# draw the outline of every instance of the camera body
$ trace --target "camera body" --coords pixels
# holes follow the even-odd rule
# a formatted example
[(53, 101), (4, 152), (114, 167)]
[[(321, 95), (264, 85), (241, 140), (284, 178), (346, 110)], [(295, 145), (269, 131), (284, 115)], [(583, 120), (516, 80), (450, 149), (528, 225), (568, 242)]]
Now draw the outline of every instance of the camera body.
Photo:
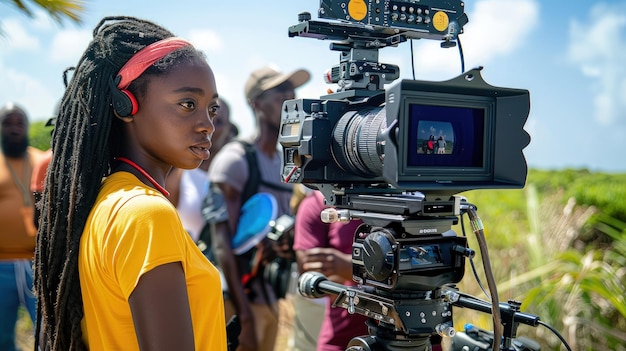
[[(530, 142), (530, 137), (523, 129), (529, 110), (529, 94), (527, 90), (493, 87), (484, 82), (477, 68), (452, 80), (441, 82), (404, 80), (392, 86), (385, 92), (356, 101), (328, 99), (297, 99), (284, 102), (279, 141), (283, 147), (283, 179), (287, 182), (314, 184), (333, 184), (337, 189), (359, 187), (363, 193), (379, 193), (390, 189), (453, 194), (472, 189), (521, 188), (525, 184), (527, 168), (522, 150)], [(430, 151), (426, 146), (431, 139), (441, 144), (436, 151)]]

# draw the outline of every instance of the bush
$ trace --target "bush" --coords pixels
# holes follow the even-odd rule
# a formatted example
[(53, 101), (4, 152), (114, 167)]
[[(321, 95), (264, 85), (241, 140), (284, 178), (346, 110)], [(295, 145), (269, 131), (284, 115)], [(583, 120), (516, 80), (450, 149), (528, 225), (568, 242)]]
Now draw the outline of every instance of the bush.
[[(623, 294), (626, 289), (626, 225), (622, 219), (626, 214), (626, 203), (620, 200), (626, 195), (626, 174), (591, 173), (585, 170), (543, 171), (530, 170), (526, 188), (522, 190), (484, 190), (467, 192), (468, 201), (476, 204), (485, 227), (492, 265), (497, 282), (501, 301), (512, 299), (523, 301), (522, 311), (535, 314), (561, 332), (572, 346), (579, 350), (625, 350), (626, 338), (626, 299)], [(523, 327), (520, 334), (540, 341), (543, 350), (560, 350), (558, 340), (544, 328)], [(465, 279), (459, 285), (462, 291), (472, 294), (481, 294), (468, 269)], [(471, 318), (472, 323), (488, 329), (492, 328), (490, 316), (467, 317), (467, 310), (454, 317)], [(469, 245), (476, 248), (475, 239), (469, 236)], [(478, 254), (474, 262), (480, 262)]]
[(30, 123), (29, 133), (30, 145), (41, 150), (46, 150), (50, 148), (51, 140), (51, 134), (53, 127), (47, 126), (45, 121), (38, 121)]

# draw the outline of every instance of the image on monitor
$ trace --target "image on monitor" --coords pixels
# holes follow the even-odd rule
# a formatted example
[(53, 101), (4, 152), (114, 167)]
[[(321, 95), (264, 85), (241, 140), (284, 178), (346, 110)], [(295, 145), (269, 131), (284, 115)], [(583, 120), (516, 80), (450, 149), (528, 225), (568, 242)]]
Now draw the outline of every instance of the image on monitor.
[(448, 122), (432, 121), (418, 121), (417, 132), (417, 154), (444, 155), (453, 153), (454, 145), (454, 131), (451, 124)]
[(415, 167), (458, 167), (483, 168), (484, 162), (485, 112), (484, 108), (455, 106), (430, 105), (411, 103), (409, 107), (408, 131), (407, 136), (408, 148), (406, 152), (406, 164), (408, 169)]

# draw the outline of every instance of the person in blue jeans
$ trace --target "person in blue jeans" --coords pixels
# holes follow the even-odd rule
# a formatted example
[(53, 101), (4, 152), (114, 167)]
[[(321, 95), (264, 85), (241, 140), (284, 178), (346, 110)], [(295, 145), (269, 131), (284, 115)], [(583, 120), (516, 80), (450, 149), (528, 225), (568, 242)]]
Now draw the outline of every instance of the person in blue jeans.
[(0, 139), (1, 143), (0, 162), (0, 350), (15, 350), (15, 325), (17, 320), (19, 307), (24, 305), (34, 324), (36, 303), (33, 291), (33, 280), (32, 261), (34, 253), (36, 232), (34, 220), (34, 197), (30, 190), (32, 170), (43, 156), (43, 152), (29, 146), (28, 133), (29, 123), (25, 110), (14, 103), (8, 103), (0, 109)]
[(36, 317), (36, 301), (32, 290), (33, 284), (33, 277), (32, 264), (30, 260), (5, 260), (0, 262), (0, 350), (7, 350), (12, 351), (17, 349), (15, 345), (15, 327), (18, 316), (18, 310), (20, 306), (24, 306), (34, 324)]

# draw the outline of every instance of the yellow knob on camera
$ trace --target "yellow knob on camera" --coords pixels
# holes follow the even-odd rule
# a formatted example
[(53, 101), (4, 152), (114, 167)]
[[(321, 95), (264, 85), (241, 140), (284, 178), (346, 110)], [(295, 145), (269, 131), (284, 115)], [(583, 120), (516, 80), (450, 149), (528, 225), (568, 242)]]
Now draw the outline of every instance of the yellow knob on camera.
[(441, 11), (439, 11), (434, 14), (432, 21), (432, 23), (435, 29), (441, 32), (445, 31), (447, 28), (449, 24), (449, 20), (448, 16), (445, 12)]
[(348, 4), (348, 14), (354, 19), (358, 21), (362, 20), (366, 17), (367, 13), (367, 6), (364, 0), (350, 0)]

